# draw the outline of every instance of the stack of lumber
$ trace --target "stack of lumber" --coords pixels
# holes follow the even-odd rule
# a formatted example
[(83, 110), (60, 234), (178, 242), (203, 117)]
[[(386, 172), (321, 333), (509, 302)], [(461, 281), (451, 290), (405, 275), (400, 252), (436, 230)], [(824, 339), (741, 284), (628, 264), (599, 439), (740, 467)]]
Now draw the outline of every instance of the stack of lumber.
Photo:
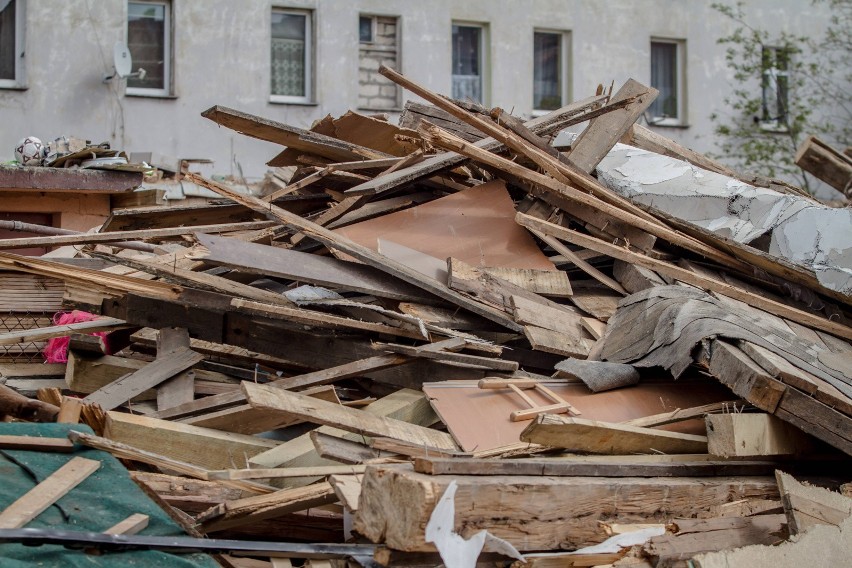
[[(0, 267), (64, 282), (64, 306), (99, 314), (91, 323), (29, 331), (27, 341), (72, 334), (62, 388), (39, 388), (40, 418), (89, 424), (96, 434), (71, 432), (72, 442), (112, 453), (130, 468), (133, 477), (189, 530), (209, 538), (309, 543), (282, 555), (294, 558), (340, 558), (318, 543), (371, 543), (372, 560), (384, 565), (461, 565), (433, 531), (440, 496), (455, 490), (452, 526), (440, 529), (467, 539), (484, 529), (525, 556), (517, 565), (584, 566), (722, 565), (730, 549), (844, 540), (848, 556), (850, 458), (852, 454), (852, 295), (823, 276), (827, 268), (849, 274), (842, 255), (816, 269), (645, 204), (638, 204), (604, 184), (599, 165), (619, 142), (742, 185), (744, 176), (634, 124), (658, 93), (634, 81), (526, 122), (503, 111), (451, 101), (384, 67), (381, 73), (431, 104), (409, 103), (398, 126), (354, 113), (323, 119), (308, 131), (216, 105), (201, 116), (273, 146), (275, 174), (266, 196), (247, 195), (193, 173), (185, 178), (222, 196), (221, 202), (164, 214), (144, 208), (115, 213), (98, 233), (36, 239), (32, 246), (68, 245), (108, 266), (100, 270), (0, 252)], [(272, 566), (280, 563), (258, 545), (251, 557), (222, 559), (231, 566)], [(33, 404), (14, 399), (0, 410), (18, 419), (33, 419)], [(551, 144), (559, 131), (587, 124), (563, 152)], [(84, 334), (112, 329), (113, 356)], [(153, 244), (151, 251), (113, 249), (109, 244), (129, 240)], [(770, 184), (789, 199), (814, 203), (785, 184)], [(498, 563), (508, 559), (489, 544), (479, 561)], [(660, 173), (622, 169), (640, 185)]]

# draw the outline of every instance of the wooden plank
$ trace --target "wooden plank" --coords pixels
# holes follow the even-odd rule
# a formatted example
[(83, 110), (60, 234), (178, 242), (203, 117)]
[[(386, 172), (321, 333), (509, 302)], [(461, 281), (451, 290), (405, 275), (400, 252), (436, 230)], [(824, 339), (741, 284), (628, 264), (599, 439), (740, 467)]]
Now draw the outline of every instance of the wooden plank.
[[(422, 392), (409, 389), (401, 389), (368, 405), (363, 411), (379, 416), (384, 416), (424, 426), (434, 424), (438, 419), (429, 402)], [(334, 461), (320, 459), (311, 437), (306, 434), (288, 441), (273, 449), (256, 456), (250, 460), (251, 466), (264, 468), (333, 465)], [(348, 441), (364, 443), (363, 436), (327, 426), (323, 426), (314, 431), (318, 433), (338, 437)], [(304, 479), (285, 481), (284, 485), (289, 486), (308, 483), (316, 478), (302, 478)]]
[(725, 342), (716, 340), (713, 344), (712, 353), (709, 366), (710, 373), (733, 391), (737, 395), (745, 399), (758, 408), (774, 414), (786, 389), (782, 383), (775, 381), (740, 350)]
[[(108, 385), (118, 379), (130, 373), (140, 370), (148, 365), (148, 361), (111, 356), (92, 357), (71, 351), (66, 365), (65, 382), (69, 390), (80, 393), (92, 393)], [(201, 369), (192, 370), (196, 374), (195, 389), (198, 394), (210, 394), (219, 393), (227, 389), (232, 390), (239, 387), (237, 379), (218, 373)], [(152, 389), (144, 391), (137, 395), (131, 400), (138, 401), (156, 399), (156, 391)]]
[[(238, 404), (238, 405), (182, 419), (180, 423), (198, 426), (242, 434), (256, 434), (301, 423), (302, 421), (277, 411), (255, 408), (247, 404)], [(301, 392), (301, 394), (340, 405), (340, 403), (333, 386), (316, 386)]]
[(100, 317), (90, 321), (42, 328), (8, 332), (0, 334), (0, 345), (12, 345), (45, 340), (57, 337), (63, 337), (80, 332), (91, 333), (99, 331), (109, 331), (131, 327), (124, 321), (116, 318)]
[(468, 475), (491, 476), (501, 475), (611, 477), (703, 477), (726, 476), (771, 476), (780, 465), (776, 460), (712, 460), (694, 461), (631, 463), (623, 461), (589, 461), (558, 457), (490, 460), (459, 457), (448, 458), (432, 457), (417, 457), (414, 464), (415, 471), (431, 475)]
[(358, 442), (343, 439), (336, 436), (326, 434), (317, 430), (308, 433), (312, 442), (319, 456), (323, 458), (346, 464), (360, 464), (370, 460), (374, 460), (381, 457), (383, 453)]
[(528, 325), (524, 327), (524, 334), (531, 346), (533, 350), (569, 357), (587, 358), (591, 350), (592, 342), (584, 337), (578, 337), (573, 334), (568, 334), (535, 326)]
[(313, 423), (328, 425), (363, 435), (388, 437), (413, 442), (440, 449), (456, 449), (455, 441), (448, 434), (396, 420), (372, 415), (363, 411), (348, 408), (269, 386), (244, 382), (242, 386), (249, 404), (255, 407), (281, 411)]
[(79, 423), (83, 405), (80, 399), (69, 397), (64, 397), (60, 405), (60, 410), (57, 416), (57, 423), (64, 423), (75, 424)]
[(282, 278), (338, 289), (349, 290), (391, 299), (423, 301), (433, 303), (435, 298), (408, 284), (390, 279), (381, 271), (362, 264), (280, 248), (242, 242), (234, 239), (213, 236), (198, 233), (195, 238), (210, 252), (204, 256), (204, 261), (215, 265), (231, 267), (249, 273)]
[(794, 163), (848, 197), (852, 194), (852, 158), (837, 151), (815, 136), (808, 136), (801, 144), (797, 150)]
[(791, 535), (800, 534), (812, 526), (822, 524), (838, 526), (846, 519), (852, 516), (852, 499), (840, 494), (820, 487), (805, 485), (799, 482), (790, 475), (779, 470), (775, 473), (786, 517)]
[(706, 416), (708, 444), (708, 450), (710, 454), (723, 457), (789, 455), (802, 455), (812, 450), (814, 446), (811, 438), (798, 429), (769, 414), (741, 414), (715, 414)]
[(354, 524), (355, 530), (370, 540), (383, 542), (390, 548), (411, 551), (434, 550), (424, 539), (425, 527), (439, 498), (451, 482), (456, 481), (454, 529), (462, 534), (471, 534), (486, 528), (494, 536), (508, 540), (520, 551), (534, 551), (575, 548), (599, 543), (607, 537), (599, 521), (626, 523), (668, 522), (672, 517), (692, 517), (713, 505), (746, 498), (777, 499), (777, 487), (771, 477), (715, 477), (617, 478), (595, 477), (426, 475), (414, 472), (407, 466), (373, 466), (366, 469)]
[(120, 535), (130, 535), (137, 534), (146, 528), (149, 523), (149, 516), (141, 513), (135, 513), (104, 531), (105, 534)]
[(182, 349), (171, 354), (168, 358), (158, 359), (139, 370), (117, 380), (105, 386), (86, 397), (83, 402), (97, 404), (105, 410), (111, 410), (124, 403), (143, 392), (158, 385), (181, 372), (203, 361), (204, 356), (187, 349)]
[(130, 192), (141, 184), (143, 176), (141, 172), (125, 172), (87, 169), (43, 168), (2, 168), (0, 172), (0, 189), (32, 192), (53, 191), (68, 191), (76, 193), (104, 193), (108, 194)]
[(699, 275), (670, 263), (645, 256), (580, 233), (519, 213), (516, 218), (519, 224), (580, 246), (594, 250), (625, 262), (633, 263), (686, 283), (742, 301), (749, 305), (786, 318), (806, 326), (815, 327), (839, 337), (852, 339), (852, 329), (847, 326), (767, 298), (761, 297), (715, 279)]
[(214, 532), (245, 525), (299, 511), (336, 502), (337, 496), (329, 484), (324, 482), (319, 484), (281, 490), (265, 495), (255, 496), (226, 502), (200, 514), (196, 519), (205, 533)]
[[(71, 431), (68, 436), (74, 443), (83, 445), (107, 452), (118, 458), (140, 462), (196, 479), (206, 480), (208, 472), (206, 468), (150, 451), (140, 449), (133, 446), (101, 437), (76, 431)], [(234, 488), (240, 491), (246, 491), (256, 494), (274, 491), (270, 487), (249, 481), (237, 480), (222, 480), (218, 482), (223, 486)], [(189, 481), (185, 476), (182, 480)]]
[(403, 280), (425, 291), (489, 319), (514, 331), (520, 331), (520, 327), (499, 311), (474, 301), (415, 271), (372, 250), (289, 212), (250, 196), (241, 195), (225, 186), (193, 174), (186, 176), (196, 183), (232, 199), (252, 209), (270, 214), (286, 225), (302, 232), (311, 238), (329, 247), (349, 255), (390, 275)]
[(74, 448), (73, 444), (67, 438), (52, 438), (35, 436), (13, 435), (0, 435), (0, 449), (37, 451), (56, 452), (72, 452)]
[[(194, 400), (194, 374), (190, 371), (185, 371), (160, 384), (157, 390), (157, 409), (160, 411)], [(182, 350), (190, 348), (190, 338), (186, 328), (164, 328), (159, 331), (157, 342), (157, 359), (169, 357)]]
[(590, 122), (588, 126), (573, 143), (571, 148), (567, 153), (568, 159), (581, 170), (587, 173), (591, 173), (606, 155), (658, 96), (659, 92), (652, 87), (647, 87), (630, 78), (613, 96), (612, 101), (615, 102), (629, 98), (635, 98), (634, 102), (624, 108), (594, 119)]
[(701, 417), (711, 413), (722, 412), (735, 412), (744, 408), (748, 404), (741, 400), (731, 400), (703, 405), (695, 407), (676, 410), (635, 419), (623, 422), (626, 425), (642, 427), (653, 427)]
[(555, 305), (544, 305), (519, 296), (511, 296), (511, 304), (515, 321), (524, 325), (531, 325), (555, 331), (580, 338), (587, 337), (582, 321), (583, 317), (570, 308), (562, 308)]
[(380, 343), (373, 344), (374, 349), (395, 353), (412, 357), (431, 359), (441, 361), (465, 364), (498, 371), (509, 372), (513, 372), (518, 370), (519, 366), (517, 362), (466, 354), (443, 351), (425, 350), (403, 345)]
[(602, 454), (616, 454), (645, 453), (655, 451), (667, 453), (699, 453), (707, 450), (707, 437), (624, 425), (580, 418), (546, 414), (537, 416), (519, 436), (522, 441), (574, 451)]
[(327, 136), (297, 128), (284, 124), (217, 105), (203, 112), (202, 116), (216, 123), (251, 137), (271, 142), (340, 162), (354, 161), (365, 158), (369, 159), (388, 158), (387, 154), (349, 143)]
[(644, 547), (645, 552), (664, 566), (675, 565), (677, 561), (689, 560), (699, 553), (756, 545), (774, 545), (784, 541), (785, 516), (777, 515), (760, 515), (752, 517), (737, 517), (695, 520), (691, 519), (675, 520), (677, 530), (676, 534), (666, 534), (652, 538), (649, 544)]
[(505, 280), (530, 292), (546, 296), (563, 298), (572, 296), (572, 288), (566, 272), (562, 271), (496, 267), (481, 267), (480, 270), (495, 277)]
[[(392, 174), (360, 185), (346, 191), (346, 195), (378, 194), (409, 183), (413, 183), (439, 172), (456, 166), (465, 161), (466, 157), (451, 152), (430, 157), (419, 164), (396, 172)], [(537, 133), (541, 133), (548, 127), (562, 118), (577, 115), (599, 106), (605, 99), (601, 96), (595, 96), (578, 101), (525, 123), (526, 127)], [(497, 152), (502, 148), (502, 144), (492, 138), (486, 138), (474, 143), (477, 147), (489, 152)]]
[(253, 456), (277, 446), (279, 442), (252, 436), (236, 434), (136, 415), (113, 412), (109, 412), (105, 430), (104, 437), (114, 441), (129, 444), (139, 449), (157, 453), (166, 457), (185, 462), (207, 469), (224, 469), (230, 467), (246, 467), (247, 460)]
[(209, 472), (208, 476), (209, 480), (231, 479), (241, 479), (248, 480), (290, 477), (324, 477), (337, 474), (349, 474), (364, 473), (367, 465), (335, 465), (333, 466), (301, 467), (258, 469), (229, 469)]
[(0, 529), (15, 529), (23, 527), (99, 469), (101, 462), (80, 457), (74, 457), (45, 479), (19, 498), (0, 513)]

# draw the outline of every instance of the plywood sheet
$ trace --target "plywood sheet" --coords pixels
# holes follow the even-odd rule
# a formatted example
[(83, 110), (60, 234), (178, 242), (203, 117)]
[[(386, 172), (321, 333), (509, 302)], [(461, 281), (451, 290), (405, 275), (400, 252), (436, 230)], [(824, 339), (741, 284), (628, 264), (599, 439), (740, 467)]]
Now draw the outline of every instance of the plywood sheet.
[(379, 237), (441, 259), (454, 257), (474, 266), (480, 266), (556, 270), (555, 266), (541, 251), (527, 231), (514, 222), (515, 208), (503, 181), (492, 181), (418, 206), (335, 230), (339, 234), (377, 251)]
[[(511, 412), (526, 407), (519, 397), (508, 390), (480, 390), (475, 381), (447, 381), (424, 384), (423, 389), (434, 408), (464, 451), (483, 451), (518, 443), (520, 434), (529, 422), (512, 422), (509, 417)], [(593, 394), (584, 384), (569, 384), (554, 381), (543, 383), (582, 412), (582, 418), (610, 422), (619, 422), (683, 408), (687, 408), (731, 399), (731, 392), (718, 383), (672, 382), (649, 382), (630, 387)], [(703, 420), (693, 420), (659, 428), (666, 430), (692, 434), (705, 434)], [(532, 390), (524, 390), (525, 394), (542, 405), (552, 403)]]

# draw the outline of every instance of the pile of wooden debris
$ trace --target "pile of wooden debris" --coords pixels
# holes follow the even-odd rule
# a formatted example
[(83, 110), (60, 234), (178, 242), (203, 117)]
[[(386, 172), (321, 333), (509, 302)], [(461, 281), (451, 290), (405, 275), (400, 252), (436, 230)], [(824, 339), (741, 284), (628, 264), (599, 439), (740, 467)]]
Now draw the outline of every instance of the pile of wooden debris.
[[(76, 261), (0, 254), (1, 268), (64, 284), (64, 306), (100, 316), (89, 321), (4, 334), (0, 341), (11, 344), (71, 335), (61, 384), (49, 378), (18, 377), (6, 366), (6, 385), (39, 397), (33, 402), (7, 388), (9, 415), (86, 424), (95, 432), (71, 432), (73, 443), (109, 452), (194, 535), (229, 566), (280, 566), (274, 556), (402, 566), (472, 566), (478, 563), (523, 566), (785, 566), (821, 557), (840, 566), (852, 551), (850, 481), (852, 446), (852, 294), (849, 236), (830, 232), (845, 221), (793, 187), (773, 180), (750, 179), (635, 124), (657, 92), (631, 80), (614, 94), (600, 94), (526, 122), (507, 113), (448, 100), (384, 68), (381, 73), (432, 104), (408, 103), (399, 126), (355, 113), (320, 121), (309, 132), (218, 106), (202, 115), (232, 130), (287, 148), (274, 158), (265, 196), (256, 198), (192, 173), (185, 178), (224, 198), (203, 207), (117, 209), (98, 233), (12, 239), (0, 242), (3, 249), (75, 245)], [(152, 250), (114, 249), (107, 244), (142, 239)], [(797, 215), (827, 215), (808, 234)], [(589, 122), (578, 137), (555, 136), (569, 127)], [(79, 535), (78, 545), (102, 547), (92, 536)], [(106, 340), (83, 334), (111, 330)]]

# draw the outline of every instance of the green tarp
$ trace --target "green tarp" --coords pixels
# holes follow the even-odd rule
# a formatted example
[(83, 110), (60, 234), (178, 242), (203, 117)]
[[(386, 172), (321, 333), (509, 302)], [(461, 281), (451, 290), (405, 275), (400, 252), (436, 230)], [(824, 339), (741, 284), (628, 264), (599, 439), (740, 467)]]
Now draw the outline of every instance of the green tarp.
[[(79, 446), (71, 453), (52, 453), (36, 451), (0, 450), (0, 510), (4, 509), (74, 457), (79, 456), (101, 462), (101, 468), (25, 526), (31, 528), (102, 532), (133, 514), (140, 513), (150, 516), (149, 526), (138, 534), (152, 536), (185, 536), (183, 530), (132, 481), (123, 465), (108, 453)], [(154, 551), (139, 551), (117, 552), (96, 555), (55, 546), (26, 547), (19, 544), (0, 544), (0, 567), (5, 568), (60, 567), (65, 568), (87, 567), (121, 568), (144, 567), (181, 568), (215, 568), (220, 565), (203, 553), (176, 555)], [(65, 438), (70, 429), (91, 433), (90, 429), (84, 425), (12, 423), (2, 423), (0, 427), (0, 435), (20, 435)]]

